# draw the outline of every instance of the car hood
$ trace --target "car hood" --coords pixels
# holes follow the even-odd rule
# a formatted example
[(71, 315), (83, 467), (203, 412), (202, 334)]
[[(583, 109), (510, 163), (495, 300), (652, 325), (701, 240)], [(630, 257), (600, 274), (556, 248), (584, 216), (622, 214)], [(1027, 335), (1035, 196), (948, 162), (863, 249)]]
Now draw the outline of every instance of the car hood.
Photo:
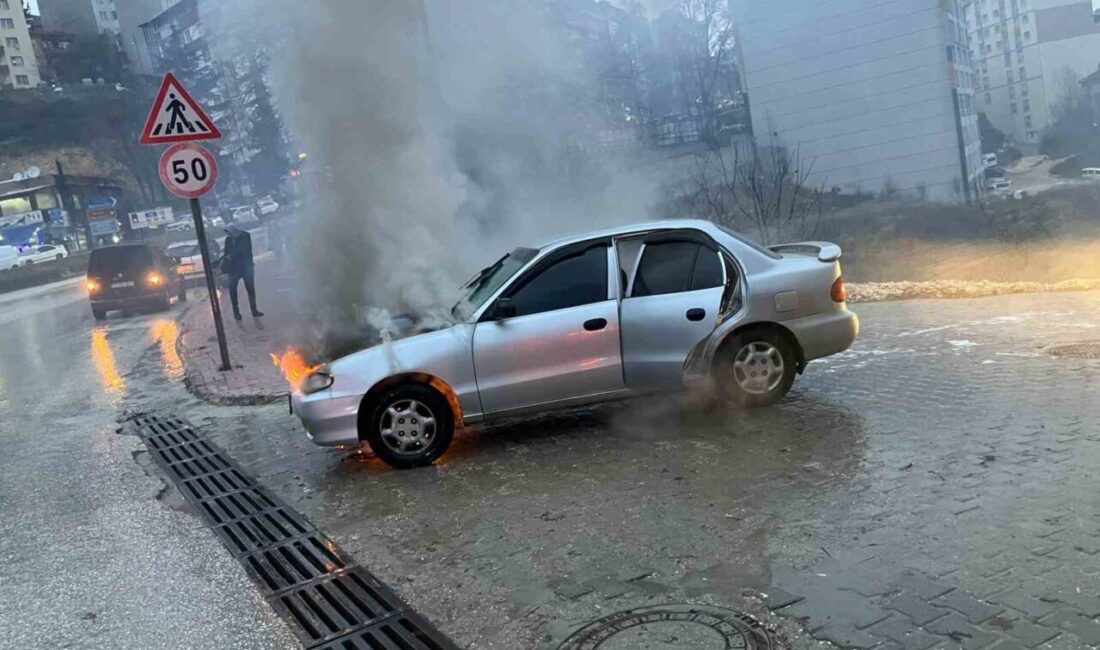
[(474, 324), (461, 323), (388, 341), (380, 341), (366, 348), (339, 358), (329, 364), (335, 380), (332, 389), (333, 397), (364, 393), (380, 380), (395, 375), (413, 373), (425, 373), (449, 382), (455, 377), (460, 377), (470, 372), (472, 363), (471, 350)]

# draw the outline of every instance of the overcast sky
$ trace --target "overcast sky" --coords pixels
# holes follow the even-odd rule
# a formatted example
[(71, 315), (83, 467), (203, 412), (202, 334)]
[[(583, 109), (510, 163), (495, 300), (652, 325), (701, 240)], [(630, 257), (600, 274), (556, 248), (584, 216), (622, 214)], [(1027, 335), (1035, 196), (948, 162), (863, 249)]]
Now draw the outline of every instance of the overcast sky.
[(32, 13), (37, 14), (39, 13), (37, 4), (37, 0), (28, 0), (29, 5)]

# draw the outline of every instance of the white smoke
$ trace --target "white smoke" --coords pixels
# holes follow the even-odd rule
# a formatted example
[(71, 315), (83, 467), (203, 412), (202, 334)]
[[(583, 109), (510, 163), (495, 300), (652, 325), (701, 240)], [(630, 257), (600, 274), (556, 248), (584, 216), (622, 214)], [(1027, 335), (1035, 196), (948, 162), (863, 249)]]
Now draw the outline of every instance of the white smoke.
[(593, 82), (587, 78), (577, 52), (547, 22), (536, 1), (472, 2), (452, 0), (333, 0), (318, 3), (295, 0), (242, 0), (239, 18), (271, 33), (269, 73), (275, 102), (292, 138), (310, 157), (313, 172), (303, 175), (304, 195), (295, 238), (300, 294), (309, 313), (319, 314), (326, 336), (351, 339), (364, 321), (386, 326), (383, 315), (406, 312), (438, 319), (455, 302), (460, 281), (519, 243), (534, 244), (551, 235), (646, 217), (654, 192), (630, 164), (613, 164), (567, 155), (567, 135), (600, 126), (592, 122)]

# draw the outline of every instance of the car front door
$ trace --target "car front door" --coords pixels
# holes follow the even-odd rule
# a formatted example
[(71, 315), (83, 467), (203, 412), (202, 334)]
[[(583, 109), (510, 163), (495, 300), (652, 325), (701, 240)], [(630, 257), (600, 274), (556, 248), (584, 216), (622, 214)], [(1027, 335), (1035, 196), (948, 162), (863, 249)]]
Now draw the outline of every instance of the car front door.
[(475, 327), (473, 351), (476, 378), (483, 409), (487, 415), (504, 415), (595, 400), (623, 389), (617, 292), (610, 284), (609, 268), (611, 257), (608, 240), (569, 246), (550, 254), (514, 281), (488, 309)]
[(626, 386), (631, 389), (674, 388), (682, 383), (684, 362), (691, 349), (713, 331), (716, 326), (726, 279), (725, 265), (717, 248), (700, 236), (658, 235), (647, 238), (642, 247), (629, 289), (621, 308), (622, 346)]

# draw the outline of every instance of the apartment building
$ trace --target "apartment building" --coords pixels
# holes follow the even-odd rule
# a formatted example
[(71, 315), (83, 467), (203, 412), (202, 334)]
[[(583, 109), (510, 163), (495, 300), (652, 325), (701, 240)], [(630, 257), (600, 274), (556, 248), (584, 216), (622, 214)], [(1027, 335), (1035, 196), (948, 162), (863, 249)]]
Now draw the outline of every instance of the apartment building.
[(898, 193), (948, 201), (972, 201), (979, 195), (982, 175), (981, 152), (974, 95), (975, 76), (966, 43), (967, 37), (960, 0), (785, 0), (781, 2), (730, 0), (731, 15), (737, 26), (743, 89), (748, 94), (754, 136), (763, 143), (775, 141), (798, 153), (810, 170), (810, 181), (850, 192)]
[(978, 103), (981, 110), (995, 127), (1005, 132), (1021, 150), (1030, 153), (1037, 152), (1043, 131), (1055, 119), (1057, 106), (1080, 80), (1095, 71), (1100, 63), (1100, 0), (967, 0), (964, 12), (968, 30), (968, 44), (979, 75)]
[(117, 35), (120, 30), (116, 0), (38, 0), (38, 6), (45, 30), (78, 34), (98, 34), (105, 33)]
[(40, 75), (28, 24), (23, 11), (22, 0), (0, 0), (0, 89), (9, 88), (21, 89), (37, 87), (41, 82)]

